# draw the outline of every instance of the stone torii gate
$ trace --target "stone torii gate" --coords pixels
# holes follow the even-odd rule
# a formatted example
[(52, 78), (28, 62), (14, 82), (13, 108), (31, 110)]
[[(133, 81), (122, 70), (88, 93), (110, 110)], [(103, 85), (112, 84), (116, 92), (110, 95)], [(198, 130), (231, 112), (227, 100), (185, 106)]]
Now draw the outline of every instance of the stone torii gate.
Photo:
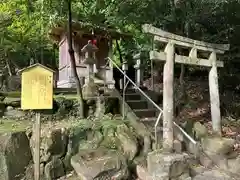
[[(209, 87), (211, 107), (211, 112), (212, 124), (213, 132), (217, 135), (221, 136), (222, 135), (220, 107), (219, 93), (218, 80), (217, 67), (223, 67), (224, 65), (222, 61), (217, 61), (217, 54), (222, 54), (230, 48), (230, 44), (213, 44), (195, 40), (177, 35), (167, 32), (148, 24), (142, 25), (143, 32), (150, 34), (154, 36), (154, 41), (166, 43), (166, 46), (164, 52), (150, 51), (150, 59), (157, 61), (165, 61), (164, 69), (163, 86), (163, 148), (171, 150), (173, 147), (173, 129), (174, 107), (174, 91), (173, 87), (174, 79), (174, 62), (182, 64), (194, 65), (210, 67), (209, 76)], [(175, 47), (179, 47), (191, 49), (190, 50), (189, 56), (176, 55), (175, 51)], [(197, 56), (198, 51), (210, 53), (209, 59), (202, 59)]]

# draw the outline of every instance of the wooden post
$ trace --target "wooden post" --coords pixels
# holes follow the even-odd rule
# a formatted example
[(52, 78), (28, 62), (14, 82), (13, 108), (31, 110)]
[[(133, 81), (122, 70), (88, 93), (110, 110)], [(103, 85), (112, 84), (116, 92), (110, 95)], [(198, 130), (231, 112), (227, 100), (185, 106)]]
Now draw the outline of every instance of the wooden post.
[(54, 71), (40, 64), (35, 64), (31, 66), (23, 69), (18, 72), (21, 73), (21, 85), (22, 83), (21, 92), (21, 109), (24, 110), (36, 110), (36, 120), (34, 125), (33, 126), (34, 149), (33, 149), (34, 171), (34, 180), (40, 180), (40, 143), (41, 129), (40, 114), (39, 110), (48, 109), (52, 109), (53, 105), (53, 81)]
[(34, 180), (40, 180), (40, 138), (41, 130), (40, 117), (40, 113), (38, 112), (36, 112), (36, 122), (34, 130), (35, 128), (35, 138), (34, 155)]
[(213, 132), (216, 136), (217, 135), (221, 136), (222, 134), (221, 122), (220, 105), (219, 93), (218, 80), (217, 68), (216, 61), (217, 61), (216, 54), (215, 52), (212, 52), (209, 58), (212, 64), (212, 67), (209, 73), (209, 90), (210, 94), (211, 112), (212, 124)]
[(173, 88), (174, 84), (174, 61), (175, 55), (174, 48), (174, 44), (173, 44), (169, 42), (166, 47), (165, 49), (166, 57), (166, 62), (164, 66), (163, 83), (163, 90), (164, 88), (163, 95), (163, 149), (169, 152), (173, 151), (173, 128), (174, 108), (174, 92)]

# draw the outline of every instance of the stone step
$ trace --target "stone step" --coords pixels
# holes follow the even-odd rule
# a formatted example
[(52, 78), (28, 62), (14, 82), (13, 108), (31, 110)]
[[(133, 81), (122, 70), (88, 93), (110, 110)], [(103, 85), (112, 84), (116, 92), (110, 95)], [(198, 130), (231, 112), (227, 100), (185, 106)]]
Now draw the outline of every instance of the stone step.
[[(127, 94), (140, 93), (138, 89), (134, 87), (129, 87), (131, 88), (127, 88), (125, 91)], [(147, 89), (145, 87), (140, 87), (140, 88), (144, 93)], [(120, 93), (123, 93), (123, 90), (120, 90)]]
[[(145, 118), (141, 118), (140, 120), (145, 126), (149, 128), (154, 129), (155, 124), (157, 119), (156, 117), (143, 117)], [(159, 122), (159, 125), (163, 123)]]
[(148, 123), (156, 122), (157, 118), (155, 117), (143, 117), (145, 118), (141, 118), (140, 121), (144, 123), (146, 122), (146, 123), (150, 122)]
[(133, 110), (137, 117), (141, 118), (150, 117), (155, 117), (156, 113), (156, 110), (154, 109), (133, 109)]
[[(127, 88), (125, 92), (128, 94), (132, 94), (137, 93), (138, 90), (137, 90), (133, 88), (128, 88), (128, 90)], [(120, 90), (121, 93), (123, 93), (123, 90)]]
[(128, 100), (127, 103), (132, 109), (147, 109), (148, 107), (148, 105), (146, 101), (144, 100)]
[(126, 101), (133, 100), (141, 100), (141, 96), (138, 94), (134, 94), (136, 93), (132, 94), (125, 94), (125, 97)]

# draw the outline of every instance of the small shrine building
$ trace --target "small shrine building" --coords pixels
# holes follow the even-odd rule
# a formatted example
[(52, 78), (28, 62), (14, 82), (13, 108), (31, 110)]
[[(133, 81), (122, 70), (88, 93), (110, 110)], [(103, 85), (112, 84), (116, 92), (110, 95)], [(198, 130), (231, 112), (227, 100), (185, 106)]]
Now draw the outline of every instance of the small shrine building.
[[(90, 40), (97, 46), (98, 50), (95, 54), (96, 60), (96, 64), (94, 64), (94, 72), (98, 78), (102, 80), (106, 77), (105, 82), (113, 88), (115, 83), (113, 76), (113, 68), (110, 63), (106, 68), (107, 58), (108, 57), (112, 58), (113, 49), (113, 40), (118, 40), (122, 38), (131, 38), (132, 36), (128, 34), (120, 32), (116, 30), (85, 23), (81, 22), (72, 22), (73, 38), (73, 47), (75, 55), (76, 65), (77, 71), (79, 78), (85, 79), (88, 75), (87, 65), (84, 62), (85, 55), (80, 51), (88, 42)], [(63, 24), (59, 25), (56, 27), (52, 28), (49, 34), (51, 39), (57, 41), (59, 48), (59, 57), (58, 70), (57, 87), (60, 88), (71, 88), (75, 87), (75, 83), (72, 71), (70, 57), (68, 50), (67, 33), (67, 26)]]

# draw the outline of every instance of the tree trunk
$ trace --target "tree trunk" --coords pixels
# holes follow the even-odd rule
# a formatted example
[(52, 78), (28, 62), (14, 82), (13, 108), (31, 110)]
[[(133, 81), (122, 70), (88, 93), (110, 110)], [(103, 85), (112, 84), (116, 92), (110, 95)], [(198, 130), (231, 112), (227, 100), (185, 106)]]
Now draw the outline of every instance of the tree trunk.
[[(181, 64), (181, 70), (179, 78), (180, 90), (180, 96), (177, 98), (179, 99), (177, 103), (176, 104), (175, 110), (176, 108), (175, 116), (178, 116), (182, 109), (182, 108), (184, 105), (186, 101), (187, 97), (187, 93), (186, 93), (184, 77), (185, 73), (185, 65), (183, 64)], [(183, 27), (182, 30), (183, 34), (187, 37), (189, 37), (190, 29), (190, 25), (187, 21), (184, 25), (184, 29)], [(183, 53), (183, 52), (180, 51), (180, 53)], [(181, 54), (183, 55), (185, 54)]]
[(8, 59), (8, 55), (6, 52), (5, 57), (6, 66), (8, 71), (8, 75), (11, 76), (13, 75), (11, 66), (9, 61), (11, 60)]
[(10, 65), (9, 60), (6, 59), (6, 64), (8, 71), (9, 76), (12, 76), (13, 75), (11, 66)]
[(121, 65), (123, 63), (123, 59), (121, 51), (120, 46), (118, 42), (118, 40), (116, 40), (117, 49), (119, 53), (120, 61)]
[(184, 80), (185, 68), (184, 64), (181, 64), (181, 71), (179, 79), (180, 87), (181, 96), (183, 97), (181, 97), (184, 101), (186, 97), (185, 87)]
[(78, 97), (79, 105), (79, 114), (80, 118), (84, 118), (84, 105), (82, 91), (80, 80), (77, 73), (76, 67), (76, 63), (75, 59), (74, 52), (72, 45), (72, 19), (71, 4), (71, 0), (67, 0), (68, 4), (68, 39), (67, 37), (68, 45), (69, 49), (68, 50), (70, 56), (71, 66), (73, 74), (75, 80), (77, 93)]
[[(179, 80), (180, 84), (180, 90), (182, 97), (180, 98), (184, 101), (186, 100), (186, 96), (187, 96), (185, 89), (184, 79), (185, 69), (185, 65), (183, 64), (181, 64), (181, 72)], [(188, 37), (189, 37), (190, 33), (190, 26), (189, 22), (186, 22), (183, 29), (183, 34), (187, 35), (185, 36)]]

